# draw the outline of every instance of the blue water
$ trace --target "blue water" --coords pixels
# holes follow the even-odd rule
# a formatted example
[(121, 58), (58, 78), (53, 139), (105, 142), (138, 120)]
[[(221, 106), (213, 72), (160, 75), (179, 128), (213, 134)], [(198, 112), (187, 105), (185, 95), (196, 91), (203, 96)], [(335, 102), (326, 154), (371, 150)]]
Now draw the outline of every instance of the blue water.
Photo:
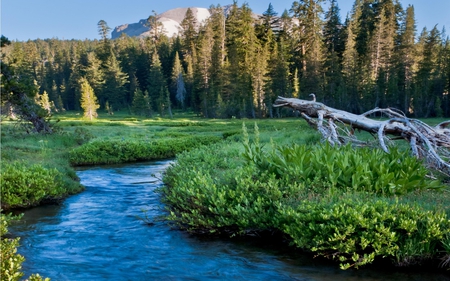
[(146, 216), (151, 220), (163, 214), (164, 206), (160, 203), (159, 194), (154, 192), (161, 184), (161, 173), (171, 164), (170, 160), (157, 162), (98, 167), (81, 169), (76, 172), (87, 190), (67, 199), (60, 205), (42, 206), (25, 211), (23, 219), (10, 227), (10, 232), (15, 236), (21, 237), (21, 246), (18, 252), (26, 257), (23, 267), (27, 278), (31, 273), (38, 273), (53, 280), (309, 280), (400, 280), (427, 280), (434, 281), (449, 280), (450, 276), (443, 273), (423, 272), (374, 268), (341, 271), (337, 264), (320, 261), (309, 256), (268, 241), (241, 239), (234, 239), (192, 236), (187, 233), (170, 227), (166, 222), (156, 221), (151, 226), (141, 219)]

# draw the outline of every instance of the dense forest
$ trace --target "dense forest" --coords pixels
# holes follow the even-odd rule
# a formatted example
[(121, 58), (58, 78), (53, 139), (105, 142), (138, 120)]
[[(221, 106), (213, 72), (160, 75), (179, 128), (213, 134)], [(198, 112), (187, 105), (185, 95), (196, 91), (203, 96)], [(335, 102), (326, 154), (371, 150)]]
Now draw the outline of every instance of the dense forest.
[(177, 37), (165, 37), (155, 14), (149, 16), (148, 24), (152, 29), (152, 36), (144, 38), (123, 36), (113, 40), (109, 36), (111, 29), (103, 19), (98, 22), (99, 40), (78, 40), (40, 39), (23, 42), (12, 41), (2, 48), (3, 62), (9, 65), (22, 80), (26, 78), (35, 88), (37, 101), (49, 111), (81, 110), (82, 93), (87, 84), (94, 93), (101, 109), (112, 114), (119, 111), (148, 116), (171, 116), (172, 109), (192, 110), (207, 118), (258, 118), (279, 116), (280, 112), (271, 106), (277, 96), (306, 98), (313, 92), (318, 100), (330, 106), (356, 113), (361, 113), (375, 107), (394, 107), (413, 117), (450, 117), (450, 41), (445, 32), (436, 26), (417, 32), (413, 6), (402, 7), (398, 0), (356, 0), (346, 19), (342, 21), (337, 1), (313, 0), (294, 1), (291, 7), (280, 15), (271, 6), (260, 16), (254, 16), (248, 4), (233, 3), (226, 14), (220, 5), (209, 7), (212, 15), (204, 24), (198, 24), (189, 8), (181, 24), (182, 29)]

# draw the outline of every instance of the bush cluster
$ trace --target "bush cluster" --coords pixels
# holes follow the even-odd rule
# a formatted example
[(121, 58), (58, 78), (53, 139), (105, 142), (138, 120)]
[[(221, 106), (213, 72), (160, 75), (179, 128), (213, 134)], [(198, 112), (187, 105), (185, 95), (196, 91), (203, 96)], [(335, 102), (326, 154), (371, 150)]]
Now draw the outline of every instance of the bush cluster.
[(294, 145), (276, 146), (264, 150), (257, 135), (252, 143), (244, 135), (244, 154), (236, 145), (223, 143), (197, 149), (177, 156), (177, 162), (167, 170), (164, 179), (166, 185), (159, 190), (169, 207), (167, 218), (181, 227), (196, 233), (225, 233), (233, 235), (267, 231), (284, 233), (290, 238), (293, 246), (339, 261), (342, 268), (356, 267), (370, 263), (376, 258), (389, 257), (398, 265), (408, 265), (428, 259), (449, 257), (450, 220), (444, 211), (406, 202), (401, 202), (399, 194), (440, 188), (442, 184), (426, 179), (425, 170), (417, 160), (398, 152), (390, 156), (375, 150), (363, 150), (346, 147), (338, 149), (324, 145), (303, 147)]
[(172, 158), (178, 153), (189, 150), (198, 146), (218, 142), (221, 138), (217, 136), (202, 136), (190, 136), (184, 137), (159, 139), (150, 141), (122, 140), (104, 140), (88, 142), (83, 145), (72, 150), (69, 155), (71, 165), (82, 165), (109, 164), (148, 160)]
[(309, 183), (315, 180), (329, 186), (343, 190), (361, 191), (385, 195), (399, 195), (422, 189), (441, 189), (445, 186), (438, 180), (431, 180), (427, 177), (428, 171), (421, 161), (413, 157), (406, 151), (402, 151), (397, 148), (391, 148), (389, 155), (380, 149), (376, 149), (363, 147), (356, 150), (350, 145), (339, 147), (333, 147), (328, 144), (314, 146), (293, 144), (280, 146), (271, 142), (271, 150), (263, 151), (263, 146), (259, 141), (257, 125), (255, 129), (256, 136), (254, 142), (250, 144), (247, 132), (244, 125), (244, 158), (248, 161), (255, 164), (261, 172), (268, 172), (275, 175), (279, 178), (288, 178), (292, 181)]
[(359, 266), (370, 263), (377, 257), (389, 257), (393, 259), (396, 265), (409, 265), (442, 255), (443, 243), (448, 242), (448, 236), (450, 232), (450, 221), (444, 212), (439, 212), (426, 210), (417, 205), (410, 205), (368, 195), (344, 194), (342, 198), (321, 198), (321, 200), (313, 200), (303, 199), (294, 206), (283, 205), (279, 211), (282, 231), (292, 237), (292, 243), (299, 248), (308, 249), (318, 254), (338, 260), (344, 269), (354, 266)]
[[(22, 267), (22, 263), (26, 260), (23, 256), (17, 253), (17, 247), (19, 246), (19, 242), (20, 238), (9, 238), (5, 236), (8, 234), (8, 225), (10, 221), (14, 220), (19, 219), (19, 217), (8, 215), (1, 213), (0, 216), (0, 235), (1, 239), (0, 244), (1, 253), (0, 266), (0, 274), (1, 280), (18, 281), (25, 274), (21, 271)], [(50, 281), (49, 277), (44, 279), (38, 274), (33, 274), (26, 280), (33, 281)]]
[(48, 169), (39, 164), (29, 165), (20, 161), (10, 163), (6, 162), (2, 164), (2, 169), (0, 175), (0, 180), (2, 184), (1, 193), (1, 203), (2, 209), (7, 210), (13, 208), (24, 208), (38, 205), (44, 200), (54, 200), (63, 197), (67, 194), (67, 190), (65, 189), (61, 173), (56, 169)]

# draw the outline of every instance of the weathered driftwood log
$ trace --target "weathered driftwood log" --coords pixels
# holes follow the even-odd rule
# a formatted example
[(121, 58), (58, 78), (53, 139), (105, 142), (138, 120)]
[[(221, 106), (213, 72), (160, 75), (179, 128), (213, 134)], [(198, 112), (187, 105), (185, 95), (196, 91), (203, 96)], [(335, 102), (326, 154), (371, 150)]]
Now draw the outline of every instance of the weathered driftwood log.
[[(287, 107), (299, 111), (302, 117), (312, 126), (318, 130), (326, 141), (333, 145), (341, 145), (349, 143), (360, 145), (368, 145), (369, 143), (357, 139), (354, 133), (355, 129), (363, 130), (372, 134), (376, 139), (384, 151), (389, 152), (386, 142), (391, 140), (402, 139), (408, 141), (412, 152), (416, 157), (426, 160), (427, 164), (431, 167), (439, 170), (450, 176), (450, 129), (446, 127), (450, 125), (450, 120), (441, 123), (434, 127), (432, 127), (419, 120), (408, 118), (399, 110), (388, 108), (384, 109), (376, 108), (360, 115), (355, 114), (329, 107), (320, 102), (316, 102), (313, 95), (313, 100), (309, 101), (293, 98), (278, 97), (274, 103), (274, 107)], [(370, 115), (375, 113), (385, 115), (387, 120), (375, 120), (368, 117)]]

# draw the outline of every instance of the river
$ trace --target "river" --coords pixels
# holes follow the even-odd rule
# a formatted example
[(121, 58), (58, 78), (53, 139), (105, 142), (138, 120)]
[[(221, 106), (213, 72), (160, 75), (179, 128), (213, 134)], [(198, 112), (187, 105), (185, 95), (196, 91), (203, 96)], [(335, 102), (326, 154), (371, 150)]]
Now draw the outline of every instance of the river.
[(122, 165), (93, 167), (78, 169), (77, 173), (86, 189), (84, 192), (70, 197), (60, 205), (47, 205), (24, 211), (24, 216), (20, 222), (11, 225), (10, 232), (15, 236), (21, 237), (19, 253), (26, 257), (23, 268), (27, 278), (31, 273), (38, 273), (55, 281), (62, 280), (241, 280), (298, 280), (307, 281), (316, 280), (325, 281), (356, 280), (441, 281), (450, 279), (450, 275), (431, 271), (415, 270), (370, 268), (342, 271), (337, 264), (313, 259), (311, 257), (266, 241), (243, 239), (233, 239), (191, 236), (186, 232), (171, 228), (165, 221), (158, 221), (150, 225), (141, 220), (146, 216), (151, 219), (163, 214), (163, 207), (155, 190), (161, 185), (161, 173), (170, 165), (172, 161), (159, 161)]

